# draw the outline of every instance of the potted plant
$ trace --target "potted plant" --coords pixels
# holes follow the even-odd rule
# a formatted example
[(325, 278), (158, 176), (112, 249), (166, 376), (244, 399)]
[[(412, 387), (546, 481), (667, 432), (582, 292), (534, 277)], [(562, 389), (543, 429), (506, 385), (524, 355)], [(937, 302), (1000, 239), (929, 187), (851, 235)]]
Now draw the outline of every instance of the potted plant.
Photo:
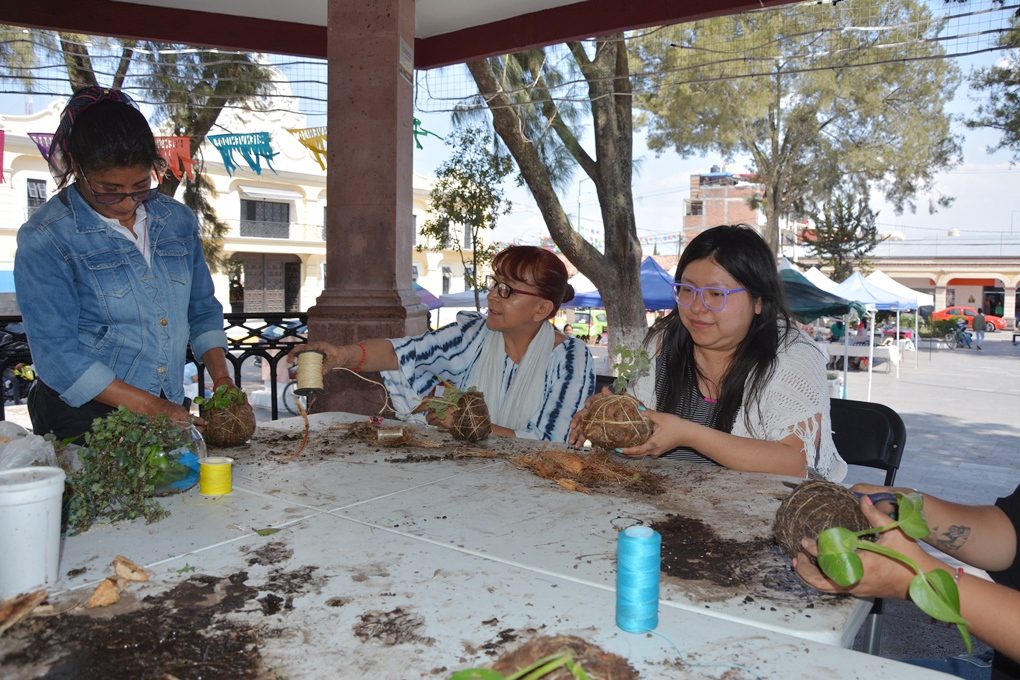
[(613, 394), (597, 395), (587, 410), (582, 425), (586, 438), (596, 446), (609, 449), (625, 448), (642, 444), (652, 435), (652, 423), (643, 413), (645, 407), (635, 396), (626, 393), (632, 384), (650, 369), (650, 357), (643, 347), (636, 350), (625, 347), (617, 347), (614, 351), (614, 370), (617, 376), (613, 384)]
[(253, 412), (248, 406), (247, 396), (244, 391), (231, 385), (221, 385), (208, 397), (197, 397), (194, 401), (199, 406), (201, 417), (206, 420), (204, 435), (207, 442), (211, 445), (219, 447), (229, 447), (241, 445), (248, 441), (255, 432), (256, 424)]
[(829, 394), (830, 398), (843, 398), (843, 378), (839, 373), (832, 371), (827, 371), (827, 381), (829, 388)]
[(490, 415), (482, 393), (473, 387), (463, 391), (444, 381), (443, 395), (427, 397), (415, 411), (429, 410), (440, 420), (445, 420), (449, 417), (449, 431), (455, 439), (471, 442), (478, 441), (487, 437), (491, 431)]
[(114, 521), (143, 517), (149, 523), (167, 516), (167, 511), (153, 497), (157, 495), (182, 490), (197, 480), (197, 456), (191, 451), (189, 434), (173, 423), (164, 415), (153, 417), (136, 414), (121, 406), (115, 411), (93, 422), (92, 430), (85, 435), (85, 446), (77, 452), (82, 467), (68, 476), (65, 499), (68, 527), (75, 532), (85, 531), (102, 515)]

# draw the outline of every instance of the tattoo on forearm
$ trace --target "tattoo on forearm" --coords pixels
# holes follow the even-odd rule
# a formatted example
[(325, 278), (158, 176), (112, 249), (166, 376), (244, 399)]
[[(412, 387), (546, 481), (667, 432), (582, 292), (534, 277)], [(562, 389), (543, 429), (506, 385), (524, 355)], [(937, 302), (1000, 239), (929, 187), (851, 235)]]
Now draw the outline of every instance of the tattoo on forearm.
[(946, 552), (952, 552), (961, 549), (970, 536), (971, 530), (970, 526), (958, 525), (950, 525), (944, 532), (938, 527), (934, 527), (932, 531), (932, 542), (934, 546)]

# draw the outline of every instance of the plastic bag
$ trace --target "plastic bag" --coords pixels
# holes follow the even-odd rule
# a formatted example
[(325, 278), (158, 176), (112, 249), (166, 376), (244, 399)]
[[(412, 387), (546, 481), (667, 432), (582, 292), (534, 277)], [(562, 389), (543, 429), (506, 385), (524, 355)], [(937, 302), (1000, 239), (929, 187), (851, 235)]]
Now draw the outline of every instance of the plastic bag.
[(0, 470), (4, 470), (32, 466), (58, 466), (57, 458), (52, 444), (41, 436), (30, 433), (24, 428), (10, 421), (0, 421)]
[(193, 424), (187, 434), (190, 441), (183, 446), (163, 454), (164, 458), (161, 473), (156, 482), (156, 495), (166, 495), (183, 492), (192, 488), (199, 481), (200, 458), (206, 457), (206, 446), (203, 436)]

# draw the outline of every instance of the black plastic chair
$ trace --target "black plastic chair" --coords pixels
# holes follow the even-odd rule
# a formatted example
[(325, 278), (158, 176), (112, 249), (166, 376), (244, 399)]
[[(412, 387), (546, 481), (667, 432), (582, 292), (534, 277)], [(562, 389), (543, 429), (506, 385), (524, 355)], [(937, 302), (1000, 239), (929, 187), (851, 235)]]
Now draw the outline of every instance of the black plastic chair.
[[(883, 404), (842, 399), (830, 399), (830, 413), (833, 440), (840, 455), (848, 464), (870, 467), (886, 471), (884, 486), (893, 486), (906, 441), (906, 430), (903, 420), (894, 410)], [(865, 651), (876, 656), (879, 652), (880, 634), (880, 618), (883, 603), (881, 599), (875, 599), (865, 624)]]
[(613, 383), (616, 379), (616, 376), (610, 375), (601, 375), (597, 374), (595, 382), (595, 392), (596, 394), (600, 393), (603, 387), (608, 387), (611, 391), (613, 388)]

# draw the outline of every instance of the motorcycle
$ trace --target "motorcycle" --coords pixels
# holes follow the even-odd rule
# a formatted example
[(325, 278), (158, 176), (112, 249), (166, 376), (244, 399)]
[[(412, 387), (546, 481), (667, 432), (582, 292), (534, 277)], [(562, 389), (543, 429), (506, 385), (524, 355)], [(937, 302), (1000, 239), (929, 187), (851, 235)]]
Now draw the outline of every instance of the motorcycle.
[(21, 404), (26, 397), (32, 382), (35, 378), (34, 370), (31, 366), (31, 356), (27, 340), (21, 324), (12, 323), (0, 330), (0, 366), (3, 366), (1, 386), (4, 403)]

